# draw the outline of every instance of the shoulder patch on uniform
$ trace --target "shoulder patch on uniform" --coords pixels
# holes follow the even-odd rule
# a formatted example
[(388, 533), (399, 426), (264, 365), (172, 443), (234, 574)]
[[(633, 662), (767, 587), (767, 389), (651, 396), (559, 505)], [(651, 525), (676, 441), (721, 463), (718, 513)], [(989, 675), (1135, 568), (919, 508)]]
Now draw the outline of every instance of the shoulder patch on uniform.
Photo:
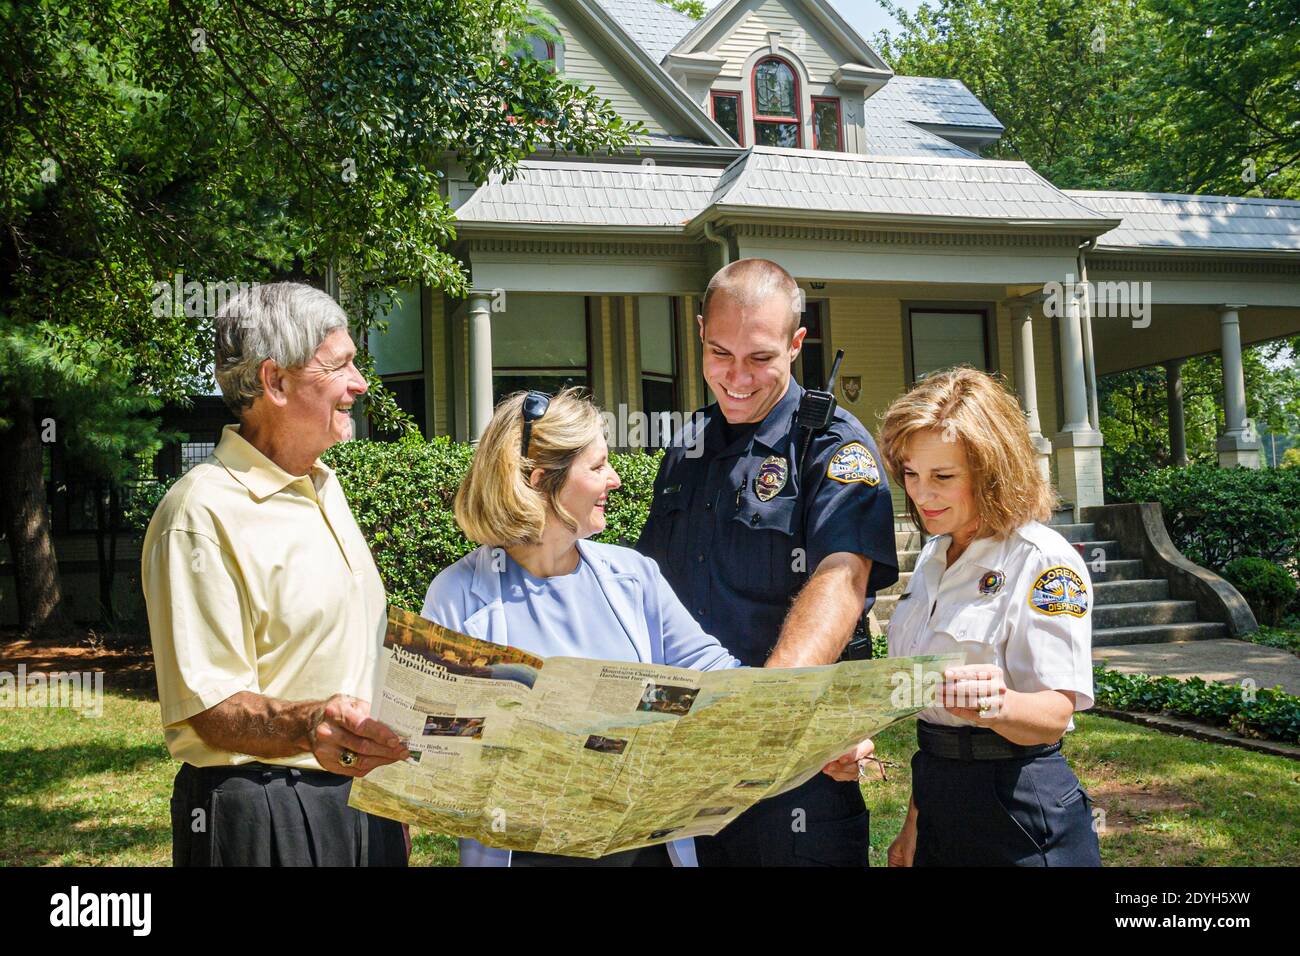
[(1082, 577), (1072, 569), (1062, 565), (1056, 565), (1042, 572), (1033, 582), (1028, 599), (1030, 606), (1041, 613), (1053, 616), (1066, 614), (1081, 618), (1087, 613), (1089, 606), (1087, 587)]
[(859, 482), (872, 486), (878, 485), (880, 480), (879, 468), (872, 454), (861, 442), (854, 441), (844, 445), (835, 452), (828, 464), (827, 477), (839, 482), (847, 484)]

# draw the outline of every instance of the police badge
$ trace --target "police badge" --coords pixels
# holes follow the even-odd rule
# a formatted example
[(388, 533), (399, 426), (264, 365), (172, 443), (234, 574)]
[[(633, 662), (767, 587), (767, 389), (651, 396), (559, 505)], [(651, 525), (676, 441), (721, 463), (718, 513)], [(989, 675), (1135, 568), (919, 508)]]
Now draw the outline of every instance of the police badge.
[(1003, 586), (1005, 582), (1005, 575), (1000, 571), (994, 571), (989, 572), (982, 577), (979, 584), (979, 593), (987, 595), (996, 594)]
[(788, 477), (788, 464), (786, 458), (779, 456), (770, 456), (762, 462), (754, 483), (755, 494), (760, 501), (765, 502), (776, 496), (786, 484)]

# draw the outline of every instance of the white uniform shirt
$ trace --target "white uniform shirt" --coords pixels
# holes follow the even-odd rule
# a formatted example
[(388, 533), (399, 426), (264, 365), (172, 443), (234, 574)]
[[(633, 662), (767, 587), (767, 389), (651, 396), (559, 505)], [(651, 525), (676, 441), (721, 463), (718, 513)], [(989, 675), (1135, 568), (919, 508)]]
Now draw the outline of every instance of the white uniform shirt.
[[(982, 538), (974, 540), (949, 570), (946, 557), (951, 535), (938, 535), (927, 542), (888, 626), (889, 657), (963, 653), (967, 664), (989, 664), (1001, 668), (1007, 688), (1026, 693), (1051, 689), (1076, 693), (1076, 711), (1087, 710), (1093, 703), (1091, 644), (1093, 595), (1088, 569), (1079, 552), (1056, 531), (1038, 522), (1029, 522), (1004, 539)], [(989, 726), (957, 717), (941, 707), (923, 709), (918, 718), (935, 724)]]

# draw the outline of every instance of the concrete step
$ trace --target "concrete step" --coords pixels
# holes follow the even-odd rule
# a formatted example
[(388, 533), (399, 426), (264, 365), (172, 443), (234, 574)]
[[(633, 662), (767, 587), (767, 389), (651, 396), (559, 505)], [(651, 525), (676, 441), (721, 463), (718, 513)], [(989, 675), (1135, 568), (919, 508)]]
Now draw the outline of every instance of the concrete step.
[[(1147, 577), (1141, 559), (1107, 558), (1104, 563), (1088, 560), (1089, 576), (1095, 584), (1105, 582), (1138, 580)], [(919, 550), (901, 549), (897, 552), (899, 561), (900, 578), (904, 572), (910, 573), (914, 569)]]
[(1052, 515), (1049, 520), (1050, 525), (1055, 526), (1074, 523), (1074, 513), (1073, 504), (1068, 502), (1061, 502), (1060, 506)]
[(1116, 540), (1087, 540), (1071, 542), (1087, 564), (1091, 567), (1102, 553), (1108, 561), (1127, 557), (1122, 553), (1120, 543)]
[(910, 517), (905, 515), (895, 515), (894, 522), (895, 531), (914, 531), (918, 530), (915, 524)]
[(873, 612), (877, 620), (883, 624), (889, 620), (897, 607), (899, 598), (899, 594), (877, 594), (876, 602), (873, 608)]
[(895, 545), (897, 550), (914, 550), (918, 551), (924, 546), (924, 540), (921, 532), (914, 531), (895, 531)]
[(913, 572), (909, 571), (900, 571), (898, 581), (886, 588), (880, 590), (876, 592), (878, 597), (882, 596), (897, 595), (903, 593), (906, 589), (911, 576)]
[(1094, 629), (1092, 643), (1093, 648), (1125, 645), (1129, 644), (1170, 643), (1229, 638), (1229, 633), (1226, 624), (1214, 622), (1187, 622), (1154, 626), (1141, 626)]
[(1163, 579), (1138, 579), (1094, 582), (1097, 606), (1140, 602), (1161, 601), (1169, 599), (1169, 582)]
[(1089, 573), (1094, 584), (1109, 582), (1129, 581), (1142, 579), (1146, 576), (1142, 559), (1119, 559), (1105, 561), (1104, 569), (1096, 569), (1089, 562)]
[(1096, 527), (1094, 523), (1063, 523), (1053, 525), (1052, 528), (1063, 536), (1067, 541), (1074, 542), (1090, 541), (1096, 538)]
[(1196, 601), (1161, 600), (1155, 601), (1098, 605), (1093, 610), (1094, 629), (1122, 628), (1196, 622), (1197, 616)]
[[(1094, 583), (1096, 598), (1094, 617), (1100, 627), (1156, 625), (1165, 623), (1195, 621), (1194, 602), (1169, 601), (1167, 581), (1161, 579), (1145, 580)], [(900, 574), (900, 582), (878, 593), (874, 610), (878, 620), (884, 621), (889, 619), (897, 605), (898, 597), (907, 586), (908, 571), (906, 578)]]

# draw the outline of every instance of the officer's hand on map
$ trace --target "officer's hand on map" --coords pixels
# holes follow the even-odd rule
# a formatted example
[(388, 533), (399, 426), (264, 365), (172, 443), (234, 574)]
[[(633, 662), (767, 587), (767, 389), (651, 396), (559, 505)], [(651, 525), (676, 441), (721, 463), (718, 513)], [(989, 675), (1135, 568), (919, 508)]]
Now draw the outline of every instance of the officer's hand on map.
[(851, 781), (858, 780), (860, 776), (862, 763), (874, 754), (874, 745), (871, 739), (865, 739), (858, 744), (856, 748), (824, 766), (822, 772), (839, 781)]
[(956, 716), (972, 721), (987, 721), (1003, 716), (1008, 689), (1005, 685), (1001, 668), (990, 665), (964, 665), (944, 670), (945, 682), (940, 689), (940, 700), (946, 710)]

